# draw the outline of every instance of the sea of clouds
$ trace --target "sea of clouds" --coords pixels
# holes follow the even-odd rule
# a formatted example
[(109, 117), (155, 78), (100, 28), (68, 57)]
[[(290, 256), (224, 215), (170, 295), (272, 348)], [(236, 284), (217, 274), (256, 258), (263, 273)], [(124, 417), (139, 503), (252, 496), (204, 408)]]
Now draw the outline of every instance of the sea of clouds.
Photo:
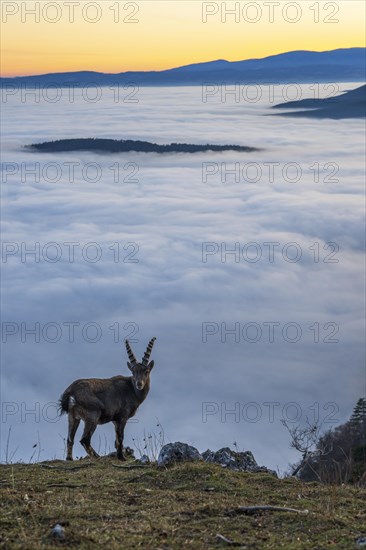
[[(277, 86), (272, 99), (265, 87), (258, 102), (213, 93), (203, 100), (201, 87), (138, 89), (130, 103), (124, 90), (119, 101), (111, 89), (104, 88), (100, 100), (91, 103), (78, 90), (72, 103), (65, 90), (59, 102), (18, 94), (7, 97), (3, 104), (2, 171), (3, 290), (2, 299), (2, 460), (63, 457), (68, 420), (57, 417), (56, 403), (61, 393), (74, 379), (128, 374), (124, 338), (130, 337), (135, 354), (141, 357), (151, 336), (157, 337), (152, 356), (155, 360), (150, 395), (126, 430), (126, 445), (154, 430), (159, 419), (168, 441), (184, 441), (204, 450), (236, 445), (242, 450), (252, 450), (258, 462), (282, 471), (299, 456), (289, 448), (289, 437), (281, 422), (282, 417), (294, 424), (321, 419), (324, 430), (348, 419), (355, 401), (364, 393), (364, 230), (363, 193), (364, 129), (362, 120), (312, 120), (269, 116), (271, 106), (286, 99), (283, 86)], [(179, 142), (251, 145), (261, 150), (252, 153), (144, 154), (38, 153), (23, 149), (29, 143), (72, 137), (100, 137), (146, 140), (159, 143)], [(113, 426), (99, 427), (93, 439), (102, 453), (113, 449)], [(302, 97), (312, 97), (310, 86), (301, 86)], [(339, 91), (355, 88), (357, 84), (338, 84)], [(85, 454), (77, 442), (75, 455)]]

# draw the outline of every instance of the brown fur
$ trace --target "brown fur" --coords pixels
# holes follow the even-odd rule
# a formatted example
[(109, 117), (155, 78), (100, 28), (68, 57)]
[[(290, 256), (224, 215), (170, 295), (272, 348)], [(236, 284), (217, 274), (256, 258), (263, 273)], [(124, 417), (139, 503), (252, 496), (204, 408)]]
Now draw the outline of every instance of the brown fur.
[(67, 460), (73, 460), (72, 451), (75, 435), (81, 420), (85, 421), (84, 431), (80, 442), (90, 457), (99, 457), (91, 445), (91, 438), (98, 424), (113, 422), (116, 433), (116, 444), (117, 456), (120, 460), (124, 460), (123, 447), (124, 430), (128, 419), (134, 416), (140, 404), (145, 400), (150, 388), (150, 373), (155, 361), (148, 362), (154, 340), (153, 338), (148, 347), (149, 353), (145, 355), (142, 363), (137, 363), (133, 354), (127, 364), (132, 373), (131, 377), (117, 376), (107, 379), (80, 379), (75, 381), (65, 390), (60, 399), (61, 414), (67, 411), (69, 424), (67, 444)]

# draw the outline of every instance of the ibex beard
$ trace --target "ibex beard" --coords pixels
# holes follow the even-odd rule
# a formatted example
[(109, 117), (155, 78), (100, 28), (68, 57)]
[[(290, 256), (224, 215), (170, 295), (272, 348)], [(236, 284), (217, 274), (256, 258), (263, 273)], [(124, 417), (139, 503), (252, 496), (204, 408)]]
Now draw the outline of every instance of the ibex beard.
[(91, 445), (91, 438), (96, 429), (97, 425), (112, 422), (115, 427), (116, 439), (115, 443), (118, 459), (125, 460), (123, 452), (123, 443), (125, 426), (127, 422), (136, 412), (140, 404), (145, 400), (150, 388), (150, 374), (155, 362), (149, 360), (156, 337), (150, 340), (141, 363), (137, 361), (128, 341), (126, 339), (126, 348), (129, 360), (126, 364), (132, 373), (131, 377), (117, 376), (106, 379), (93, 378), (76, 380), (65, 390), (60, 399), (60, 412), (68, 414), (67, 460), (73, 460), (72, 453), (75, 435), (81, 420), (84, 420), (84, 430), (80, 442), (90, 457), (98, 458), (99, 456)]

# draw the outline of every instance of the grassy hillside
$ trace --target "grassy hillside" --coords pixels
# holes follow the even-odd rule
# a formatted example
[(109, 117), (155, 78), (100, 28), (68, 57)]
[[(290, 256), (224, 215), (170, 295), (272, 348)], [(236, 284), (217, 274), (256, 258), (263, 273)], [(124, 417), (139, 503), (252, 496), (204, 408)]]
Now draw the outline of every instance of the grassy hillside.
[[(228, 471), (219, 466), (196, 462), (177, 465), (169, 469), (161, 469), (154, 466), (129, 467), (110, 458), (104, 458), (97, 461), (86, 459), (69, 464), (59, 461), (31, 465), (21, 464), (1, 466), (1, 549), (33, 549), (63, 547), (90, 549), (106, 546), (109, 550), (134, 548), (155, 549), (215, 549), (234, 546), (216, 538), (219, 534), (250, 549), (346, 549), (356, 548), (355, 540), (365, 533), (366, 519), (365, 490), (347, 486), (328, 486), (315, 483), (304, 484), (294, 479), (279, 480), (269, 474), (253, 474)], [(263, 512), (253, 515), (233, 514), (227, 513), (240, 506), (259, 504), (286, 506), (309, 511), (308, 515), (280, 512)], [(56, 540), (51, 535), (51, 530), (58, 522), (65, 528), (65, 540)]]

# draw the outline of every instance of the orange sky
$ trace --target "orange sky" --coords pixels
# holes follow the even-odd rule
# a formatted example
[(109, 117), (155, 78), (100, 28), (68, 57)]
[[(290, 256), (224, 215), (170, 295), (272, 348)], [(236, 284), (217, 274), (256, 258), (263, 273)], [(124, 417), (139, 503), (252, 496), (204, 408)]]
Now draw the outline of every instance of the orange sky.
[[(84, 70), (108, 72), (120, 72), (128, 70), (156, 70), (220, 58), (235, 60), (264, 56), (298, 49), (327, 50), (345, 47), (365, 46), (365, 3), (361, 0), (344, 0), (340, 2), (298, 0), (297, 2), (282, 1), (240, 2), (202, 2), (198, 0), (174, 1), (148, 0), (132, 2), (101, 0), (97, 3), (87, 0), (29, 1), (11, 1), (1, 0), (2, 35), (1, 40), (1, 75), (6, 76)], [(232, 14), (225, 14), (225, 10), (237, 10)]]

